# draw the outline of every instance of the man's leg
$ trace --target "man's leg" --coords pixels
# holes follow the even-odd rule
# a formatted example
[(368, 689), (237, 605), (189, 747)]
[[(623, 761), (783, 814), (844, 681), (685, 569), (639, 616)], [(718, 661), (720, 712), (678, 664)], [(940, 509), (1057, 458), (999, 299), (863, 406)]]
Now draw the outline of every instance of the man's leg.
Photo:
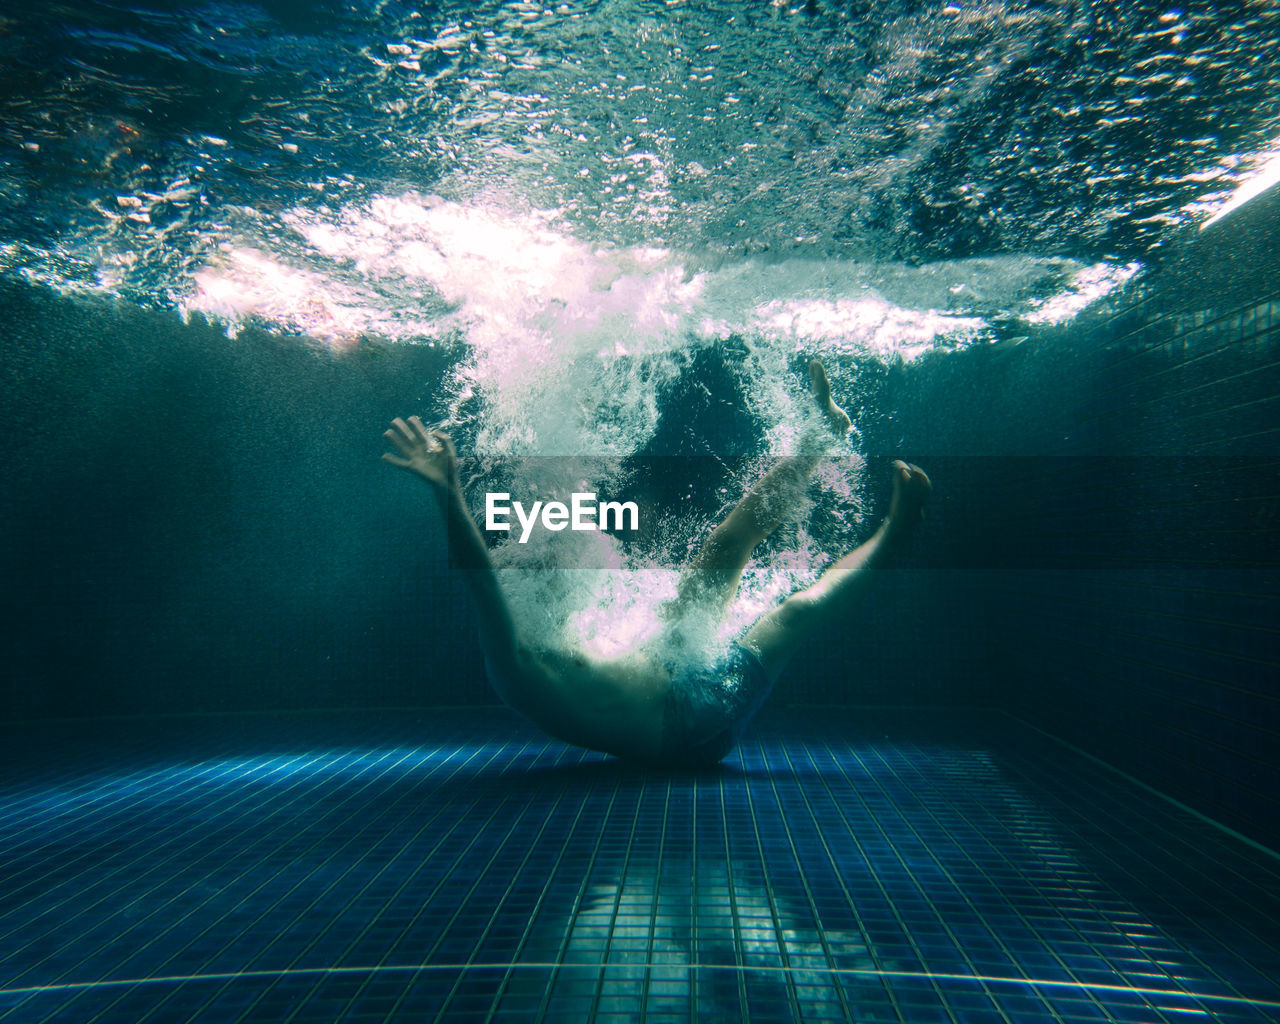
[(849, 619), (854, 611), (858, 598), (866, 592), (873, 578), (873, 570), (883, 563), (897, 543), (920, 522), (931, 488), (928, 476), (917, 467), (899, 461), (894, 463), (894, 492), (888, 517), (871, 538), (831, 566), (814, 585), (792, 596), (766, 614), (739, 641), (759, 657), (771, 682), (776, 681), (788, 661), (814, 633)]
[[(745, 566), (755, 548), (775, 530), (800, 500), (819, 459), (817, 455), (803, 454), (783, 459), (751, 487), (726, 518), (702, 544), (678, 583), (676, 612), (695, 604), (720, 611), (730, 602), (735, 594)], [(843, 436), (851, 426), (849, 416), (833, 402), (824, 368), (817, 359), (810, 362), (811, 393), (836, 437)]]

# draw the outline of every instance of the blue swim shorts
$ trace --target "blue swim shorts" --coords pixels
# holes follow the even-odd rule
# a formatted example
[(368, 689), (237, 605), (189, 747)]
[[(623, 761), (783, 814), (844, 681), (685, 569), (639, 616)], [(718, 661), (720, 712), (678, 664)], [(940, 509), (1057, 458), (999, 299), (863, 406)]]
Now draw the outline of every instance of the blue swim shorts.
[(714, 765), (730, 752), (741, 737), (747, 725), (770, 694), (772, 685), (758, 655), (735, 642), (726, 655), (710, 670), (690, 673), (673, 679), (665, 703), (661, 761), (666, 766), (693, 768)]

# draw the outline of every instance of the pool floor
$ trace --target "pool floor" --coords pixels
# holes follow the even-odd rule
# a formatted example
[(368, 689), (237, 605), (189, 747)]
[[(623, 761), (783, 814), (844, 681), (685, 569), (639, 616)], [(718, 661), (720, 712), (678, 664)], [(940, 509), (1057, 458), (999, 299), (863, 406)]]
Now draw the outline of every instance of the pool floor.
[(720, 770), (698, 774), (649, 773), (549, 741), (501, 709), (471, 709), (9, 725), (0, 803), (0, 1022), (485, 1021), (653, 1021), (1163, 1022), (1280, 1020), (1280, 861), (1009, 717), (991, 713), (783, 711), (761, 721)]

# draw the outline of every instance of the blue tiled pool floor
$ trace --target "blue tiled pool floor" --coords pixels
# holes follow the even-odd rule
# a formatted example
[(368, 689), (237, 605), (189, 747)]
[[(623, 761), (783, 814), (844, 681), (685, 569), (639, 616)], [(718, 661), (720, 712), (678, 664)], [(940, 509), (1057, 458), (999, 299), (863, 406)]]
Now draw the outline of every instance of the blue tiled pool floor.
[(861, 1021), (954, 1022), (1280, 1020), (1280, 861), (1005, 717), (795, 712), (763, 720), (720, 770), (696, 775), (646, 772), (551, 742), (500, 710), (469, 710), (278, 718), (263, 716), (10, 727), (0, 802), (0, 1022), (483, 1021)]

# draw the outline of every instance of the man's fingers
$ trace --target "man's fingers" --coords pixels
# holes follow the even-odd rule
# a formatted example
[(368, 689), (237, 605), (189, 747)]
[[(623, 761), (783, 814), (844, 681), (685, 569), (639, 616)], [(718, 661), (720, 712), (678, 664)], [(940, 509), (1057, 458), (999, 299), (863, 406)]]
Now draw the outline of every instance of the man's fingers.
[(415, 415), (409, 418), (409, 425), (414, 434), (415, 440), (424, 445), (428, 445), (429, 436), (428, 432), (419, 417)]
[(414, 435), (409, 426), (402, 418), (396, 417), (392, 422), (392, 430), (401, 437), (401, 439), (407, 443), (412, 444), (415, 440)]
[(413, 451), (413, 445), (411, 441), (403, 437), (397, 430), (391, 429), (384, 432), (384, 436), (402, 455), (407, 457), (411, 455)]
[(384, 433), (384, 437), (404, 456), (409, 457), (425, 452), (429, 453), (444, 451), (452, 454), (452, 446), (447, 435), (437, 430), (428, 430), (416, 414), (405, 420), (398, 417), (393, 420), (391, 428)]
[(433, 450), (445, 451), (451, 458), (455, 455), (452, 442), (449, 436), (445, 433), (439, 430), (432, 430), (430, 434)]
[(396, 456), (390, 453), (383, 453), (382, 460), (400, 468), (410, 468), (412, 464), (410, 460)]

